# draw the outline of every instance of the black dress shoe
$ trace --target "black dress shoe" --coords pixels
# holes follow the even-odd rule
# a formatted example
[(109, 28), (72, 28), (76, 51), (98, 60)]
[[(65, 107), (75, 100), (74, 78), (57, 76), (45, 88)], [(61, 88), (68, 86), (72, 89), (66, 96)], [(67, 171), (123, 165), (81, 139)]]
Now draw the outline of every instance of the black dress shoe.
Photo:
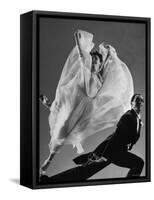
[(43, 183), (47, 183), (49, 178), (47, 175), (41, 175), (40, 178), (40, 182)]
[(88, 162), (89, 158), (92, 153), (93, 152), (88, 152), (90, 153), (79, 155), (81, 156), (77, 156), (77, 157), (73, 159), (74, 163), (78, 165), (82, 165)]

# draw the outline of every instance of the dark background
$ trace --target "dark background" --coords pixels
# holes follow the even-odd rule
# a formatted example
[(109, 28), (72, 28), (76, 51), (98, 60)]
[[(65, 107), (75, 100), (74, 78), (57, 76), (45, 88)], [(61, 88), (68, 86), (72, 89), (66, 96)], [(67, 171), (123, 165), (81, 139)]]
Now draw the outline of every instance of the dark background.
[[(115, 48), (120, 59), (126, 63), (132, 75), (134, 82), (135, 92), (143, 94), (145, 96), (145, 30), (145, 24), (133, 23), (110, 22), (83, 20), (40, 18), (40, 83), (40, 94), (46, 94), (52, 102), (54, 99), (56, 88), (65, 62), (69, 53), (75, 45), (74, 37), (74, 33), (78, 28), (94, 34), (94, 42), (96, 47), (103, 42), (110, 44)], [(61, 150), (54, 158), (51, 165), (47, 171), (47, 175), (51, 176), (67, 169), (74, 167), (75, 165), (71, 159), (77, 156), (76, 149), (73, 149), (71, 145), (68, 145), (61, 148)], [(47, 157), (49, 152), (48, 144), (50, 140), (48, 120), (49, 111), (41, 105), (40, 106), (40, 166)], [(110, 165), (92, 177), (91, 179), (124, 177), (127, 173), (128, 169), (118, 167), (114, 165)], [(85, 139), (84, 148), (86, 152), (92, 150), (110, 134), (112, 133), (115, 127)], [(141, 138), (134, 147), (132, 151), (133, 152), (141, 157), (145, 160), (145, 105), (142, 112), (142, 119), (144, 123), (141, 133)], [(141, 175), (145, 176), (145, 166)]]

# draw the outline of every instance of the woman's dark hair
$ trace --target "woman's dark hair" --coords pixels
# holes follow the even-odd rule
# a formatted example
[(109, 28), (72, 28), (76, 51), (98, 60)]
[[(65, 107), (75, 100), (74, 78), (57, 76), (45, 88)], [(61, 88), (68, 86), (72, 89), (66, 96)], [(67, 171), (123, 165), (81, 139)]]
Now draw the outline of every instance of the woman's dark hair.
[[(103, 62), (103, 58), (101, 54), (96, 50), (97, 51), (90, 52), (90, 54), (92, 57), (93, 60), (93, 57), (97, 57), (97, 55), (101, 63)], [(95, 71), (94, 66), (92, 66), (91, 71)], [(101, 72), (101, 76), (102, 74), (104, 72)], [(103, 71), (102, 69), (101, 71)], [(101, 68), (101, 65), (100, 66)]]
[(103, 60), (103, 59), (102, 55), (96, 50), (97, 51), (90, 52), (90, 55), (93, 56), (98, 56), (100, 60), (101, 64)]

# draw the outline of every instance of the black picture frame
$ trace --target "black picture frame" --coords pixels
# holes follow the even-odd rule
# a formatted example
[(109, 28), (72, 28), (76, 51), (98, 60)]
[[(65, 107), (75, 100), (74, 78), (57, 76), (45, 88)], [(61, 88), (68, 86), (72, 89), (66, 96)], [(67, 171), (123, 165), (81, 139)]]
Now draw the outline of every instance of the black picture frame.
[[(88, 14), (66, 13), (60, 12), (38, 11), (31, 11), (20, 16), (20, 184), (27, 187), (34, 189), (45, 188), (66, 187), (79, 186), (96, 185), (128, 183), (145, 182), (149, 182), (150, 180), (150, 136), (150, 116), (151, 104), (150, 100), (151, 96), (150, 87), (150, 23), (150, 18), (136, 17), (116, 16), (100, 15)], [(71, 19), (78, 19), (102, 21), (111, 22), (109, 21), (115, 22), (144, 23), (145, 27), (146, 55), (145, 54), (146, 62), (146, 70), (145, 74), (146, 78), (145, 80), (146, 84), (146, 100), (145, 98), (146, 105), (146, 109), (145, 113), (146, 117), (146, 173), (145, 177), (134, 178), (132, 179), (124, 178), (93, 180), (80, 181), (68, 182), (63, 181), (59, 183), (54, 182), (53, 184), (40, 182), (39, 173), (39, 105), (39, 61), (40, 49), (39, 44), (39, 20), (43, 17), (48, 18)]]

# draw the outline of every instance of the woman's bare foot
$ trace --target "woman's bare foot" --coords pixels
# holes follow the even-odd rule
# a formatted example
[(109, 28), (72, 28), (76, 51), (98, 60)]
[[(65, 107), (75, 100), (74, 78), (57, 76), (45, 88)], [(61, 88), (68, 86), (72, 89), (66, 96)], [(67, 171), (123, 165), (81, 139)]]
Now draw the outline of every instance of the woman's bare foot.
[(40, 168), (40, 177), (46, 174), (46, 171), (42, 170), (42, 168)]
[(47, 170), (50, 164), (51, 160), (47, 159), (47, 161), (46, 159), (40, 169), (40, 176), (45, 175), (46, 174), (46, 170)]

